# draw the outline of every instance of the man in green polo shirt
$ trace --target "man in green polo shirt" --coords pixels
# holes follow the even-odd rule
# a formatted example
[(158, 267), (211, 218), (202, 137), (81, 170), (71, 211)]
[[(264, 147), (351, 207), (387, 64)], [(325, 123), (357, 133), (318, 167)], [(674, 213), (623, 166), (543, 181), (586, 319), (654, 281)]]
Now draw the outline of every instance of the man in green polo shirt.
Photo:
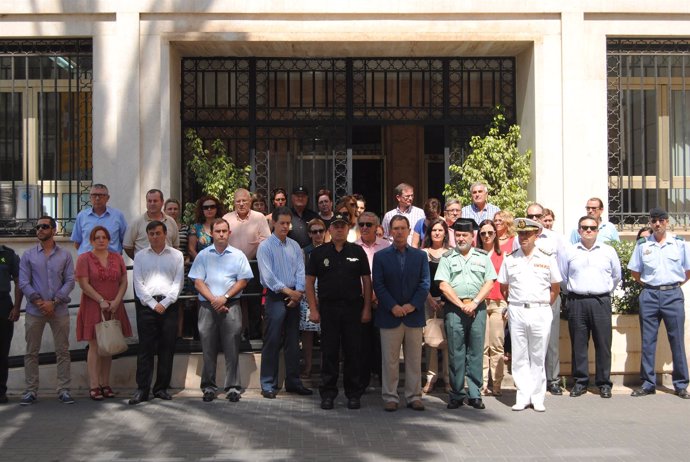
[[(482, 385), (482, 361), (486, 324), (486, 306), (483, 300), (490, 292), (497, 275), (489, 257), (485, 251), (471, 246), (477, 224), (472, 219), (460, 218), (452, 225), (456, 241), (456, 247), (443, 255), (434, 279), (440, 282), (440, 288), (448, 302), (445, 306), (445, 326), (447, 337), (449, 357), (449, 372), (451, 387), (448, 409), (456, 409), (464, 404), (464, 400), (467, 395), (469, 405), (477, 409), (485, 409), (480, 392)], [(465, 378), (467, 379), (468, 391), (464, 389)]]

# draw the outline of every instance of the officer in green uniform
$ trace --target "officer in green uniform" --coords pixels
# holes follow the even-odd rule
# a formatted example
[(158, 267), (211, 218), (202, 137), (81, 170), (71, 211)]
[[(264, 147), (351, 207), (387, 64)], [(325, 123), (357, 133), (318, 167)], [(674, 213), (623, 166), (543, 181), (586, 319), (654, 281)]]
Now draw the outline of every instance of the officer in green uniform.
[[(464, 398), (468, 396), (468, 404), (477, 409), (485, 409), (480, 393), (482, 382), (482, 358), (484, 346), (486, 323), (486, 306), (483, 300), (490, 292), (497, 275), (489, 257), (485, 251), (471, 246), (477, 226), (473, 219), (459, 218), (452, 226), (457, 246), (444, 254), (440, 261), (434, 280), (440, 281), (440, 288), (448, 302), (445, 306), (445, 320), (449, 357), (449, 372), (451, 388), (448, 409), (456, 409), (464, 404)], [(468, 392), (463, 388), (467, 378)]]

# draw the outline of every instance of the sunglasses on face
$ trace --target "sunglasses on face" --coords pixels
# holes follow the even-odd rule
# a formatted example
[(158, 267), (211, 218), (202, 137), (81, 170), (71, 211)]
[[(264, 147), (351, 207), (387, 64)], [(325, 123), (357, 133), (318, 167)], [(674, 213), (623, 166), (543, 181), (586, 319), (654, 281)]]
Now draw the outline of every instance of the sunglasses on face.
[(584, 226), (580, 226), (580, 229), (584, 231), (588, 230), (589, 231), (598, 231), (598, 226), (594, 226), (582, 225)]
[(213, 210), (217, 209), (217, 206), (215, 204), (212, 204), (208, 205), (203, 205), (202, 208), (204, 210)]
[(311, 234), (321, 234), (325, 232), (325, 229), (313, 229), (308, 232)]
[(358, 225), (360, 228), (364, 228), (365, 227), (369, 228), (374, 226), (374, 223), (368, 222), (359, 222)]
[(541, 214), (529, 214), (528, 213), (527, 218), (532, 219), (539, 219), (543, 217), (543, 215)]
[(39, 224), (35, 226), (35, 228), (37, 231), (40, 230), (47, 230), (52, 228), (51, 225), (47, 224)]
[(483, 237), (491, 237), (495, 235), (494, 231), (483, 231), (478, 234)]

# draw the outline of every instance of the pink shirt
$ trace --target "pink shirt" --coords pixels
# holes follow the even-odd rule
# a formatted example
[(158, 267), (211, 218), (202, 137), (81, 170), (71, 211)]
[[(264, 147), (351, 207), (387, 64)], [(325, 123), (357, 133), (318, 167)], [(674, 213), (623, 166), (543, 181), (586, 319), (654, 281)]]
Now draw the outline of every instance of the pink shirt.
[(234, 247), (242, 251), (249, 260), (255, 260), (259, 243), (269, 237), (271, 233), (265, 216), (259, 212), (251, 210), (244, 220), (240, 219), (237, 213), (233, 211), (222, 216), (229, 224), (230, 229), (229, 244)]
[(377, 238), (371, 245), (364, 243), (361, 238), (355, 241), (355, 244), (361, 246), (367, 255), (368, 261), (371, 270), (373, 267), (373, 259), (374, 253), (391, 245), (389, 241), (385, 239), (381, 238)]

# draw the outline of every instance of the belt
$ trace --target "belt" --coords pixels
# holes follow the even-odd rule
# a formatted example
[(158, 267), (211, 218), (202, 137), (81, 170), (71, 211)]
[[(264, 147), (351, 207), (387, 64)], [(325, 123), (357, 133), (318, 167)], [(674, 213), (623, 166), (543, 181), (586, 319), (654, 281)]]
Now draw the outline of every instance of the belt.
[(550, 303), (537, 303), (533, 302), (527, 303), (513, 303), (509, 302), (510, 307), (511, 306), (520, 307), (529, 309), (529, 308), (550, 307)]
[(592, 294), (579, 294), (572, 292), (567, 293), (567, 298), (576, 299), (599, 298), (610, 297), (610, 293)]
[(655, 286), (647, 284), (643, 284), (643, 288), (647, 289), (665, 291), (680, 288), (681, 284), (679, 283), (673, 283), (675, 284), (671, 284)]

